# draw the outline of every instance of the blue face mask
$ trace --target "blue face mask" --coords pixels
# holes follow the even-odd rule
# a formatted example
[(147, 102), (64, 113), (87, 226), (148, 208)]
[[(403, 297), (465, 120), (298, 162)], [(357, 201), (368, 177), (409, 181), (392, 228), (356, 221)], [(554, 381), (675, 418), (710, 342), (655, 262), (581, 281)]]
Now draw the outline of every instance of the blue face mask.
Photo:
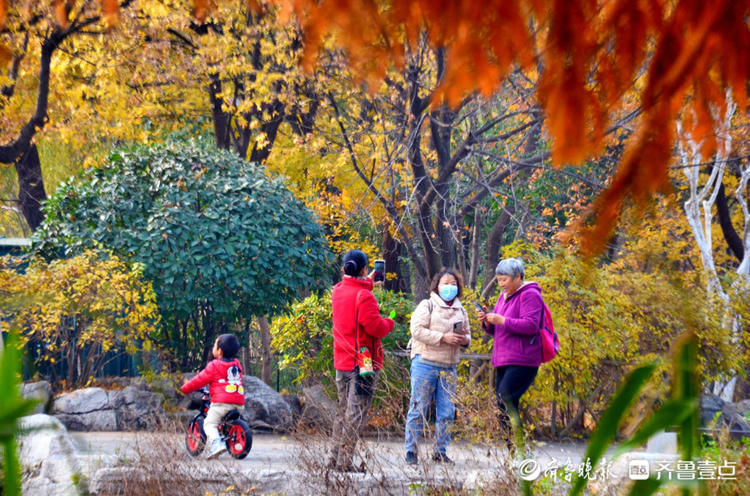
[(447, 302), (453, 300), (457, 296), (458, 290), (457, 286), (453, 285), (443, 285), (438, 288), (440, 297)]

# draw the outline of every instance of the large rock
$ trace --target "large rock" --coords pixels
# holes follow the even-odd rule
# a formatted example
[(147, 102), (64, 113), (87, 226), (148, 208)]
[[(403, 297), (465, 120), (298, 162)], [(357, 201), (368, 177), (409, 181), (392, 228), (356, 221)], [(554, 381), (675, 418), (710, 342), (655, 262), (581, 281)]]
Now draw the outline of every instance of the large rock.
[(146, 389), (138, 383), (119, 390), (106, 391), (100, 388), (87, 388), (78, 390), (60, 396), (53, 402), (53, 413), (68, 429), (78, 431), (115, 431), (152, 430), (161, 426), (166, 416), (162, 406), (163, 397)]
[[(202, 399), (203, 393), (196, 391), (190, 394), (181, 396), (176, 404), (179, 409), (185, 409), (192, 410), (200, 408), (202, 403)], [(183, 373), (181, 385), (193, 378), (197, 373)]]
[(119, 376), (106, 376), (95, 379), (95, 385), (103, 388), (107, 390), (118, 389), (123, 389), (129, 386), (134, 386), (140, 389), (148, 389), (148, 385), (145, 379), (140, 376), (133, 377)]
[(60, 413), (55, 413), (55, 417), (61, 421), (70, 431), (117, 431), (117, 418), (114, 410), (109, 409), (85, 413), (68, 414)]
[(81, 413), (88, 413), (111, 408), (108, 394), (105, 390), (97, 387), (90, 387), (63, 394), (56, 398), (53, 405), (53, 412), (58, 413), (72, 414)]
[(31, 399), (35, 399), (39, 402), (32, 413), (44, 413), (46, 410), (51, 398), (51, 386), (49, 382), (45, 381), (39, 381), (37, 382), (26, 383), (21, 386), (21, 393), (24, 398)]
[(300, 422), (306, 426), (321, 429), (325, 431), (331, 431), (337, 412), (337, 405), (326, 393), (322, 385), (314, 385), (314, 386), (303, 388), (304, 400), (304, 406)]
[(163, 424), (165, 417), (165, 413), (162, 407), (162, 396), (152, 392), (140, 389), (135, 386), (128, 386), (120, 391), (109, 391), (110, 403), (116, 414), (117, 424), (117, 430), (122, 431), (147, 430), (154, 430)]
[(701, 426), (709, 426), (720, 414), (723, 408), (725, 402), (720, 397), (713, 395), (703, 395), (700, 399), (700, 408)]
[(117, 422), (116, 413), (110, 404), (108, 392), (100, 388), (85, 388), (61, 395), (54, 401), (52, 410), (54, 415), (70, 430), (83, 431), (117, 431)]
[(746, 437), (750, 437), (750, 424), (741, 412), (737, 404), (731, 403), (725, 403), (721, 417), (723, 421), (728, 428), (732, 438), (738, 439)]
[(269, 428), (278, 431), (288, 431), (293, 425), (292, 411), (287, 403), (280, 394), (270, 387), (257, 377), (245, 375), (242, 380), (245, 390), (245, 415), (251, 426), (256, 427)]
[(76, 450), (73, 441), (62, 423), (54, 417), (42, 414), (37, 414), (21, 418), (19, 425), (23, 433), (19, 438), (19, 452), (22, 468), (22, 483), (23, 494), (34, 495), (38, 494), (71, 495), (86, 494), (85, 478), (81, 476), (81, 469), (76, 457)]
[(716, 428), (726, 428), (729, 430), (731, 437), (738, 439), (745, 437), (750, 437), (750, 422), (747, 421), (742, 410), (743, 406), (742, 402), (737, 404), (724, 402), (721, 398), (713, 395), (703, 395), (700, 400), (700, 407), (701, 425), (709, 427), (714, 420), (718, 419)]
[(302, 414), (302, 402), (297, 395), (289, 394), (282, 394), (284, 401), (286, 401), (289, 406), (292, 413), (292, 421), (295, 426)]
[(181, 393), (179, 393), (179, 386), (183, 383), (176, 384), (173, 378), (157, 376), (147, 382), (148, 391), (149, 390), (161, 396), (163, 399), (162, 403), (171, 406), (176, 406), (182, 397)]

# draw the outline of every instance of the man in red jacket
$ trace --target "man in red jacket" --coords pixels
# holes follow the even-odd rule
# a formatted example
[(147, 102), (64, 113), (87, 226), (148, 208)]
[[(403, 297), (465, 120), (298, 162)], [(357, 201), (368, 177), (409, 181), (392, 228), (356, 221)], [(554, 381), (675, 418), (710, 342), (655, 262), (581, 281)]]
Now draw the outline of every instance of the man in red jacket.
[(233, 334), (222, 334), (216, 339), (213, 349), (214, 359), (203, 370), (192, 379), (185, 383), (181, 388), (182, 393), (189, 394), (208, 384), (210, 394), (211, 404), (206, 416), (203, 427), (206, 434), (206, 442), (208, 449), (207, 459), (216, 458), (225, 451), (226, 447), (221, 441), (218, 430), (218, 426), (224, 416), (245, 403), (244, 388), (242, 382), (242, 370), (240, 362), (235, 358), (241, 346), (238, 340)]
[[(362, 471), (352, 466), (352, 457), (357, 440), (367, 421), (367, 415), (372, 402), (372, 396), (383, 362), (383, 354), (381, 339), (393, 331), (394, 323), (393, 319), (381, 317), (376, 299), (372, 293), (373, 284), (372, 275), (366, 276), (368, 264), (367, 256), (360, 250), (351, 250), (345, 254), (342, 281), (334, 286), (332, 293), (332, 307), (334, 350), (334, 364), (339, 407), (333, 430), (335, 444), (330, 465), (334, 470), (345, 471)], [(374, 374), (368, 377), (360, 377), (356, 359), (364, 346), (371, 352)]]

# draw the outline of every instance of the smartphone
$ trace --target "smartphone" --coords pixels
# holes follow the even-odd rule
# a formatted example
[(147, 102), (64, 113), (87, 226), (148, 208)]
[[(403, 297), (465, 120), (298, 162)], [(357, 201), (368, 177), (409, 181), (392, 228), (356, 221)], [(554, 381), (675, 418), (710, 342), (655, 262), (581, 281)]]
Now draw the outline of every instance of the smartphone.
[(379, 259), (374, 261), (374, 268), (373, 281), (376, 282), (385, 280), (385, 275), (386, 271), (385, 262), (384, 260)]
[(453, 327), (453, 333), (458, 334), (464, 334), (463, 327), (463, 322), (454, 322)]
[(485, 313), (486, 313), (486, 311), (476, 300), (472, 302), (472, 303), (478, 311)]

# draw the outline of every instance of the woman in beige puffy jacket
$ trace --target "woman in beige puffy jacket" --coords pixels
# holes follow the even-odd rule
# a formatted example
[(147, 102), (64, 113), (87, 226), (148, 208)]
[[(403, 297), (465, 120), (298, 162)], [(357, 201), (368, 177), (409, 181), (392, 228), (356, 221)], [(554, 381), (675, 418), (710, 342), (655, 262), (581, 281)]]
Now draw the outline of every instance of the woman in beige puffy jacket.
[(435, 445), (432, 456), (433, 461), (452, 464), (445, 451), (450, 440), (449, 427), (455, 417), (455, 407), (453, 400), (455, 396), (458, 356), (460, 347), (470, 345), (470, 337), (468, 316), (459, 299), (462, 293), (462, 280), (459, 274), (451, 269), (442, 269), (432, 280), (429, 298), (420, 302), (411, 317), (411, 396), (405, 435), (406, 463), (417, 464), (417, 445), (430, 404), (434, 401), (436, 406)]

